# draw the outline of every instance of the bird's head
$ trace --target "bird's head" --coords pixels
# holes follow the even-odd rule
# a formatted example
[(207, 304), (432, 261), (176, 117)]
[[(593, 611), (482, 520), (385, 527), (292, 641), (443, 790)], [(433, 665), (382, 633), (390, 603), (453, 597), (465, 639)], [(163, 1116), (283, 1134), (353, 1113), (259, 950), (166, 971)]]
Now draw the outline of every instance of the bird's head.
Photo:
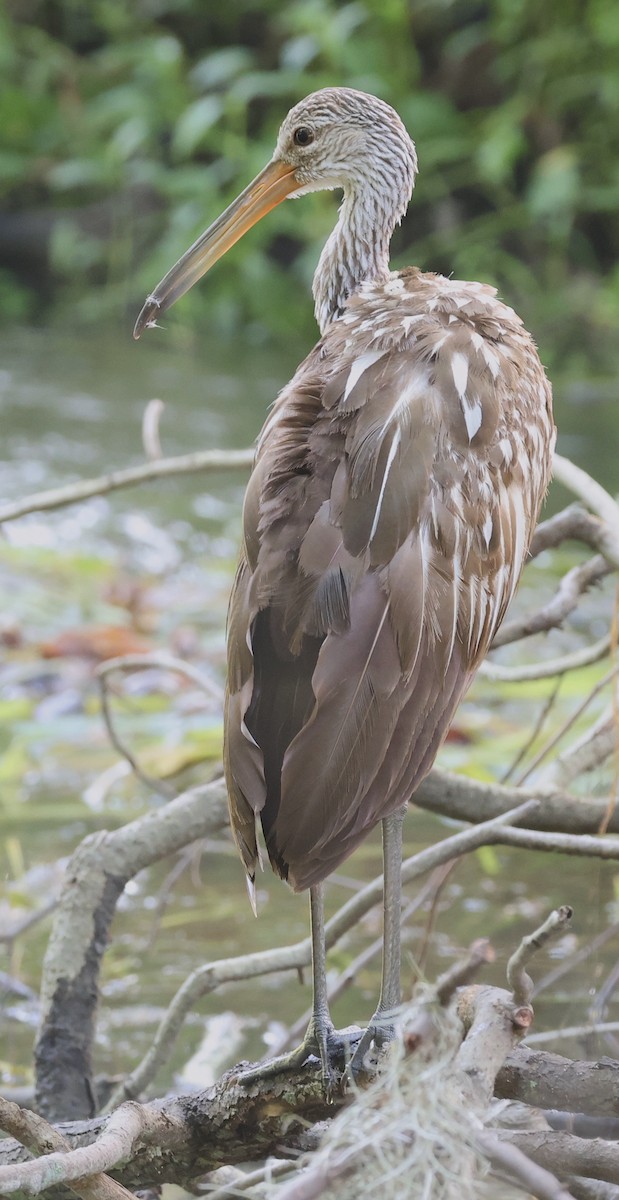
[(396, 111), (377, 97), (348, 88), (327, 88), (310, 95), (291, 109), (281, 126), (272, 162), (285, 164), (292, 169), (299, 188), (292, 195), (300, 195), (310, 191), (337, 188), (354, 192), (383, 189), (392, 194), (395, 188), (409, 199), (417, 168), (414, 144)]
[(417, 165), (414, 145), (397, 113), (387, 104), (374, 96), (347, 88), (328, 88), (311, 94), (291, 109), (281, 126), (272, 159), (253, 181), (175, 264), (145, 302), (134, 329), (136, 339), (204, 274), (253, 225), (283, 200), (317, 190), (341, 188), (347, 193), (360, 196), (371, 194), (382, 199), (380, 208), (398, 220), (406, 209), (414, 182)]

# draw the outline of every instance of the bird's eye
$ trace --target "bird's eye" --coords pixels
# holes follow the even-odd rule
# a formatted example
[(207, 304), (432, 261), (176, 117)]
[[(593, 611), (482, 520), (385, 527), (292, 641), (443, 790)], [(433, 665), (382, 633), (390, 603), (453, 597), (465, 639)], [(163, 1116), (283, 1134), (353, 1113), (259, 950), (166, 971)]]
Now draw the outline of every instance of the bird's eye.
[(293, 138), (293, 142), (299, 146), (308, 146), (314, 139), (314, 133), (309, 127), (299, 127), (294, 131)]

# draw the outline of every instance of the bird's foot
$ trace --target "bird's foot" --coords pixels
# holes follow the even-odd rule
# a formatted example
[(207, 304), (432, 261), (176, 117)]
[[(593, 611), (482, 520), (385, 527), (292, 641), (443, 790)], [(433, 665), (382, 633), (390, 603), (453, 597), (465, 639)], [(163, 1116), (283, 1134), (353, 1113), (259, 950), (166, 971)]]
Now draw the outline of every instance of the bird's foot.
[(347, 1064), (343, 1082), (345, 1086), (350, 1086), (357, 1082), (361, 1076), (374, 1074), (378, 1059), (385, 1048), (395, 1039), (394, 1011), (384, 1012), (377, 1010), (365, 1031), (358, 1042), (354, 1051)]
[(339, 1087), (344, 1063), (350, 1059), (351, 1042), (349, 1038), (337, 1031), (329, 1019), (316, 1020), (314, 1016), (300, 1045), (288, 1053), (266, 1061), (239, 1074), (238, 1081), (240, 1085), (247, 1086), (273, 1077), (283, 1072), (291, 1072), (297, 1070), (312, 1058), (318, 1059), (321, 1065), (321, 1077), (324, 1095), (330, 1103)]

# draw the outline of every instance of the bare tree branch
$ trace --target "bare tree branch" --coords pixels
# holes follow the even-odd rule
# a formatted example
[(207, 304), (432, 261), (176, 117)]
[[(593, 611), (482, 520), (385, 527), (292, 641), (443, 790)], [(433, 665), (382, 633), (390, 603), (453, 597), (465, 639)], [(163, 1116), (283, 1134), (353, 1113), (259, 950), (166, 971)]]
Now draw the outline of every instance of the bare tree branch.
[(236, 1071), (229, 1072), (209, 1091), (146, 1103), (126, 1102), (110, 1116), (62, 1124), (59, 1129), (71, 1148), (69, 1153), (34, 1161), (26, 1159), (27, 1151), (13, 1140), (0, 1141), (0, 1195), (37, 1194), (44, 1189), (54, 1198), (66, 1196), (66, 1184), (96, 1170), (113, 1170), (124, 1186), (134, 1190), (170, 1182), (189, 1187), (196, 1178), (226, 1162), (235, 1164), (281, 1153), (281, 1146), (295, 1148), (295, 1128), (305, 1129), (332, 1116), (343, 1096), (328, 1104), (324, 1097), (318, 1062), (315, 1070), (311, 1063), (295, 1073), (273, 1077), (266, 1084), (243, 1087), (236, 1082)]
[[(234, 1072), (229, 1072), (213, 1089), (201, 1094), (158, 1101), (148, 1105), (125, 1106), (116, 1113), (133, 1113), (131, 1127), (117, 1150), (127, 1149), (130, 1132), (137, 1132), (130, 1157), (118, 1172), (124, 1185), (133, 1189), (168, 1180), (184, 1185), (224, 1161), (232, 1163), (280, 1152), (282, 1146), (294, 1147), (289, 1124), (292, 1113), (312, 1124), (334, 1114), (334, 1108), (322, 1098), (318, 1063), (314, 1071), (309, 1063), (303, 1070), (292, 1075), (275, 1077), (265, 1085), (245, 1089), (234, 1083)], [(616, 1112), (616, 1066), (612, 1063), (574, 1063), (559, 1056), (530, 1051), (521, 1046), (511, 1052), (497, 1077), (497, 1094), (515, 1096), (546, 1106), (546, 1100), (562, 1095), (568, 1104), (583, 1097), (592, 1109), (608, 1114)], [(65, 1138), (72, 1147), (88, 1145), (110, 1127), (103, 1118), (61, 1127)], [(23, 1162), (24, 1151), (11, 1142), (0, 1143), (0, 1163)], [(0, 1169), (0, 1193), (7, 1194), (7, 1181), (17, 1189), (23, 1186), (24, 1176), (5, 1175), (6, 1166)], [(113, 1154), (113, 1142), (107, 1137), (103, 1145), (108, 1165)], [(591, 1174), (580, 1160), (578, 1171), (573, 1163), (568, 1168), (571, 1174)], [(504, 1042), (512, 1041), (518, 1032), (507, 1022)], [(485, 1022), (489, 1009), (477, 1008), (478, 1017)], [(54, 1184), (49, 1193), (57, 1198), (62, 1192)], [(104, 1160), (98, 1150), (96, 1158), (88, 1161), (101, 1164)], [(532, 1144), (517, 1144), (528, 1154)], [(614, 1147), (615, 1162), (619, 1151)]]
[[(64, 1155), (71, 1150), (68, 1141), (52, 1126), (36, 1113), (21, 1108), (0, 1096), (0, 1128), (18, 1140), (29, 1150), (48, 1156), (55, 1152)], [(86, 1200), (126, 1200), (134, 1195), (119, 1183), (102, 1174), (92, 1174), (86, 1179), (76, 1179), (70, 1186), (72, 1192)]]
[(208, 1200), (234, 1200), (251, 1190), (253, 1197), (264, 1193), (264, 1189), (256, 1190), (263, 1184), (272, 1182), (297, 1170), (297, 1160), (278, 1159), (280, 1160), (269, 1159), (263, 1168), (247, 1172), (229, 1167), (221, 1168), (211, 1174), (201, 1187), (201, 1191), (207, 1191)]
[(555, 679), (554, 686), (543, 703), (532, 726), (528, 733), (525, 741), (499, 780), (500, 784), (506, 784), (511, 780), (520, 764), (525, 760), (528, 754), (540, 735), (548, 719), (558, 697), (564, 677), (560, 676)]
[(566, 458), (555, 453), (554, 457), (553, 476), (573, 493), (579, 497), (605, 524), (600, 545), (605, 556), (615, 567), (619, 566), (619, 506), (606, 490), (582, 469)]
[(598, 953), (609, 940), (615, 938), (619, 932), (619, 921), (612, 923), (593, 938), (587, 942), (566, 959), (556, 965), (541, 978), (536, 985), (534, 995), (539, 994), (546, 989), (552, 986), (567, 974), (571, 973), (578, 966)]
[(575, 1200), (619, 1200), (619, 1186), (596, 1180), (586, 1179), (582, 1177), (574, 1176), (570, 1176), (570, 1188)]
[(125, 671), (150, 669), (153, 667), (183, 675), (192, 681), (208, 695), (220, 702), (223, 696), (223, 691), (205, 672), (191, 663), (163, 651), (157, 651), (152, 653), (122, 655), (103, 661), (96, 669), (95, 675), (101, 677), (116, 671)]
[(523, 937), (519, 946), (509, 960), (507, 966), (507, 977), (508, 985), (512, 990), (516, 1005), (530, 1005), (533, 997), (534, 983), (524, 969), (536, 952), (542, 948), (551, 940), (564, 932), (571, 920), (573, 912), (570, 906), (564, 905), (551, 913), (544, 923), (530, 935)]
[(595, 837), (586, 835), (556, 834), (531, 830), (524, 828), (506, 828), (500, 832), (496, 831), (492, 836), (495, 843), (517, 846), (522, 848), (552, 851), (569, 855), (591, 857), (607, 860), (619, 859), (619, 838), (606, 836)]
[(613, 666), (590, 690), (581, 702), (560, 727), (539, 750), (527, 767), (518, 777), (516, 783), (520, 786), (573, 726), (595, 698), (607, 685), (615, 679), (619, 673), (619, 664)]
[(570, 538), (581, 542), (603, 554), (604, 532), (605, 525), (602, 520), (589, 512), (578, 502), (574, 502), (550, 517), (539, 523), (532, 538), (529, 554), (532, 560), (548, 549), (556, 548)]
[(35, 1049), (37, 1072), (37, 1105), (42, 1114), (53, 1119), (79, 1117), (94, 1112), (95, 1104), (91, 1057), (100, 965), (118, 899), (129, 879), (159, 859), (225, 827), (228, 822), (226, 792), (222, 781), (217, 781), (204, 788), (196, 789), (115, 831), (87, 836), (70, 859), (43, 966), (41, 994), (41, 1024)]
[(174, 790), (161, 780), (151, 776), (143, 770), (137, 758), (130, 747), (125, 743), (117, 729), (110, 702), (110, 687), (107, 671), (98, 674), (102, 715), (110, 742), (119, 755), (126, 760), (134, 774), (147, 788), (167, 801), (174, 797)]
[(573, 1194), (564, 1188), (555, 1175), (545, 1168), (540, 1166), (515, 1145), (505, 1145), (498, 1134), (490, 1131), (482, 1131), (478, 1138), (479, 1144), (487, 1156), (494, 1170), (500, 1172), (505, 1172), (517, 1182), (525, 1187), (527, 1192), (541, 1200), (576, 1200)]
[[(536, 800), (536, 807), (527, 814), (526, 828), (577, 834), (597, 833), (608, 812), (607, 799), (594, 796), (578, 797), (564, 790), (540, 786), (524, 790), (519, 787), (483, 782), (452, 773), (435, 767), (422, 783), (412, 799), (414, 805), (448, 818), (475, 823), (486, 820), (502, 811), (506, 812), (520, 802), (524, 795)], [(608, 830), (619, 834), (619, 812), (615, 811), (611, 815)]]
[(608, 656), (611, 649), (611, 638), (609, 634), (594, 643), (554, 659), (541, 660), (536, 663), (527, 663), (517, 666), (505, 666), (487, 661), (481, 664), (478, 673), (483, 677), (496, 682), (517, 683), (555, 677), (593, 664)]
[(478, 939), (469, 949), (468, 954), (442, 974), (433, 986), (427, 989), (420, 999), (409, 1007), (409, 1015), (405, 1014), (402, 1024), (402, 1039), (405, 1053), (409, 1054), (417, 1052), (422, 1042), (428, 1039), (436, 1029), (436, 1009), (447, 1007), (458, 989), (470, 983), (482, 966), (493, 962), (495, 958), (494, 950), (488, 939)]
[(612, 708), (606, 710), (599, 718), (582, 736), (571, 743), (562, 754), (558, 755), (544, 772), (543, 779), (545, 785), (551, 787), (566, 788), (577, 778), (597, 768), (617, 750), (619, 739), (619, 732), (616, 716)]
[(619, 1146), (602, 1139), (584, 1139), (557, 1131), (501, 1130), (496, 1132), (500, 1139), (520, 1148), (526, 1155), (542, 1166), (551, 1171), (559, 1170), (563, 1176), (570, 1175), (583, 1176), (619, 1184)]
[(24, 934), (54, 912), (58, 904), (58, 899), (55, 897), (33, 912), (29, 913), (9, 929), (0, 930), (0, 944), (4, 943), (10, 948), (18, 937)]
[(606, 560), (603, 556), (598, 555), (588, 561), (573, 568), (562, 577), (554, 597), (536, 613), (523, 616), (520, 620), (504, 623), (495, 636), (492, 645), (493, 649), (560, 626), (577, 606), (584, 593), (612, 572), (614, 568)]
[(160, 1132), (162, 1122), (158, 1115), (145, 1107), (129, 1102), (111, 1116), (95, 1142), (91, 1145), (69, 1150), (56, 1150), (37, 1159), (10, 1167), (0, 1168), (0, 1185), (4, 1193), (10, 1193), (24, 1188), (33, 1196), (60, 1182), (70, 1184), (77, 1180), (115, 1168), (122, 1161), (130, 1158), (138, 1141), (148, 1142), (149, 1136)]
[(158, 459), (138, 466), (116, 470), (94, 479), (82, 481), (33, 494), (23, 500), (4, 504), (0, 508), (0, 522), (7, 522), (37, 511), (47, 511), (145, 482), (183, 474), (251, 468), (255, 452), (251, 449), (237, 450), (206, 450), (175, 457)]
[(528, 1034), (526, 1040), (528, 1045), (541, 1045), (545, 1043), (559, 1040), (576, 1038), (585, 1039), (590, 1038), (594, 1035), (601, 1035), (607, 1033), (619, 1033), (619, 1021), (592, 1021), (587, 1024), (574, 1025)]
[(619, 1090), (617, 1063), (610, 1058), (597, 1061), (574, 1061), (558, 1054), (532, 1049), (522, 1044), (508, 1056), (497, 1077), (495, 1091), (497, 1097), (515, 1100), (545, 1109), (563, 1109), (601, 1117), (616, 1116)]
[[(132, 1150), (133, 1157), (124, 1163), (118, 1174), (125, 1186), (133, 1189), (166, 1180), (177, 1182), (180, 1187), (225, 1161), (233, 1163), (281, 1152), (281, 1146), (294, 1147), (295, 1141), (290, 1132), (291, 1113), (311, 1124), (333, 1115), (333, 1105), (327, 1105), (322, 1096), (319, 1067), (308, 1064), (302, 1071), (268, 1080), (268, 1088), (241, 1089), (235, 1082), (235, 1072), (229, 1072), (209, 1092), (175, 1097), (132, 1108), (147, 1111), (148, 1117)], [(521, 1045), (510, 1052), (496, 1079), (496, 1094), (547, 1108), (570, 1107), (596, 1115), (615, 1116), (617, 1103), (617, 1068), (613, 1061), (578, 1063), (559, 1056), (530, 1050)], [(63, 1125), (61, 1131), (71, 1147), (89, 1145), (108, 1126), (105, 1117)], [(26, 1152), (13, 1141), (0, 1142), (0, 1164), (23, 1163)], [(569, 1173), (596, 1175), (583, 1169), (582, 1161), (578, 1171), (573, 1163)], [(6, 1192), (5, 1175), (0, 1172), (0, 1193)], [(61, 1191), (54, 1186), (49, 1193), (57, 1198)], [(612, 1147), (616, 1162), (619, 1149)]]

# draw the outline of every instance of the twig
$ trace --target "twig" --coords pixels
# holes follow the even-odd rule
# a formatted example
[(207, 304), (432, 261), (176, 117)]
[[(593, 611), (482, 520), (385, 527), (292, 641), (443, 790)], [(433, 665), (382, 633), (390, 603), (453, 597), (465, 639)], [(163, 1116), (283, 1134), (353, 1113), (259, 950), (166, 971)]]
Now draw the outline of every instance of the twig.
[(614, 992), (619, 981), (619, 962), (615, 962), (603, 982), (598, 988), (589, 1008), (589, 1019), (594, 1023), (600, 1021), (607, 1010), (608, 1003)]
[(604, 527), (600, 519), (592, 515), (576, 501), (538, 524), (533, 536), (529, 551), (530, 558), (535, 558), (548, 549), (556, 548), (564, 541), (570, 539), (577, 540), (602, 553), (603, 545)]
[(560, 963), (543, 977), (535, 986), (534, 995), (538, 995), (547, 988), (553, 985), (566, 975), (573, 971), (576, 966), (584, 962), (605, 945), (607, 941), (616, 936), (619, 931), (619, 921), (613, 923), (564, 961)]
[(438, 912), (439, 899), (450, 876), (457, 867), (460, 860), (453, 859), (442, 867), (438, 884), (433, 890), (430, 908), (423, 932), (421, 943), (414, 957), (414, 965), (418, 975), (422, 975), (425, 967), (426, 957)]
[(234, 1168), (228, 1169), (231, 1177), (223, 1184), (216, 1181), (218, 1171), (214, 1173), (215, 1177), (212, 1184), (208, 1181), (200, 1185), (200, 1193), (206, 1193), (209, 1200), (234, 1200), (238, 1195), (242, 1195), (251, 1189), (260, 1185), (283, 1177), (298, 1169), (298, 1161), (289, 1159), (280, 1159), (272, 1161), (268, 1160), (264, 1167), (250, 1172), (244, 1172)]
[(526, 1035), (525, 1040), (527, 1045), (538, 1045), (563, 1039), (572, 1038), (588, 1038), (594, 1035), (619, 1032), (619, 1021), (607, 1022), (591, 1023), (564, 1027), (552, 1030), (541, 1031)]
[(539, 680), (563, 675), (571, 671), (592, 665), (608, 655), (611, 647), (611, 635), (606, 635), (593, 644), (553, 659), (511, 667), (489, 662), (482, 663), (477, 671), (480, 675), (492, 681), (513, 683)]
[(144, 771), (134, 753), (121, 737), (117, 729), (109, 699), (110, 687), (107, 677), (117, 671), (128, 671), (149, 669), (153, 666), (185, 675), (200, 686), (208, 695), (220, 702), (222, 697), (221, 690), (214, 684), (197, 668), (174, 656), (161, 652), (148, 654), (127, 654), (107, 660), (97, 667), (95, 675), (99, 685), (103, 719), (112, 745), (126, 762), (137, 777), (148, 787), (167, 800), (173, 799), (177, 792), (162, 781)]
[(552, 912), (543, 924), (531, 934), (523, 937), (517, 950), (511, 955), (507, 965), (507, 982), (513, 993), (515, 1005), (531, 1005), (534, 985), (525, 968), (533, 955), (555, 937), (564, 932), (572, 918), (573, 910), (569, 905), (564, 905)]
[(171, 895), (176, 884), (189, 868), (193, 868), (196, 855), (201, 858), (204, 851), (204, 840), (194, 843), (178, 852), (178, 858), (166, 875), (158, 890), (151, 926), (142, 951), (143, 956), (147, 955), (154, 945)]
[(462, 987), (469, 983), (481, 966), (494, 962), (496, 956), (493, 948), (488, 939), (479, 939), (471, 945), (467, 956), (464, 960), (453, 965), (438, 978), (432, 990), (437, 1002), (444, 1007), (449, 1003), (458, 988)]
[(99, 686), (103, 719), (111, 742), (115, 749), (129, 764), (135, 775), (150, 789), (167, 800), (175, 796), (175, 791), (161, 780), (151, 776), (143, 770), (132, 751), (124, 742), (117, 730), (110, 703), (109, 694), (108, 672), (104, 670), (97, 675)]
[(552, 599), (538, 611), (502, 625), (491, 644), (493, 649), (560, 626), (577, 606), (584, 593), (612, 572), (613, 568), (603, 556), (598, 555), (586, 562), (574, 567), (563, 576)]
[(604, 522), (606, 527), (602, 533), (603, 553), (614, 566), (619, 566), (619, 506), (606, 490), (582, 469), (566, 458), (555, 453), (553, 472), (554, 477), (582, 500)]
[(315, 1162), (308, 1168), (301, 1172), (291, 1181), (278, 1191), (278, 1200), (313, 1200), (324, 1195), (336, 1181), (340, 1182), (356, 1168), (360, 1148), (353, 1146)]
[(542, 1111), (545, 1119), (551, 1129), (572, 1133), (580, 1137), (591, 1138), (598, 1137), (615, 1141), (619, 1141), (619, 1117), (595, 1117), (582, 1113), (577, 1113), (554, 1109), (547, 1109)]
[(157, 652), (141, 654), (127, 654), (107, 659), (96, 668), (96, 676), (100, 678), (115, 671), (143, 670), (154, 667), (184, 675), (195, 683), (207, 694), (220, 702), (223, 692), (205, 673), (191, 663), (164, 652)]
[(134, 467), (117, 470), (93, 479), (82, 481), (33, 494), (25, 499), (0, 506), (0, 522), (10, 521), (34, 512), (50, 510), (83, 501), (97, 495), (104, 495), (116, 490), (156, 479), (191, 473), (251, 468), (255, 452), (251, 449), (238, 450), (209, 450), (168, 458), (161, 459)]
[(540, 734), (551, 712), (559, 693), (563, 680), (563, 676), (559, 676), (555, 681), (554, 686), (540, 709), (534, 724), (525, 742), (499, 780), (502, 785), (508, 783), (517, 769), (524, 760)]
[(578, 777), (600, 766), (608, 757), (617, 751), (619, 736), (617, 723), (612, 709), (607, 709), (594, 724), (583, 736), (570, 744), (563, 753), (557, 756), (543, 773), (543, 781), (546, 786), (567, 787)]
[(507, 827), (503, 830), (494, 832), (493, 837), (494, 843), (517, 846), (523, 848), (550, 851), (577, 856), (582, 856), (613, 860), (619, 859), (619, 838), (606, 836), (598, 837), (586, 835), (556, 834), (528, 829)]
[(57, 897), (48, 902), (40, 908), (24, 917), (21, 921), (10, 928), (5, 930), (0, 930), (0, 944), (3, 943), (11, 947), (17, 938), (23, 935), (56, 910), (58, 903)]
[(554, 735), (545, 743), (524, 772), (516, 780), (517, 786), (521, 786), (540, 763), (573, 726), (593, 700), (619, 673), (619, 665), (615, 665), (595, 685)]

